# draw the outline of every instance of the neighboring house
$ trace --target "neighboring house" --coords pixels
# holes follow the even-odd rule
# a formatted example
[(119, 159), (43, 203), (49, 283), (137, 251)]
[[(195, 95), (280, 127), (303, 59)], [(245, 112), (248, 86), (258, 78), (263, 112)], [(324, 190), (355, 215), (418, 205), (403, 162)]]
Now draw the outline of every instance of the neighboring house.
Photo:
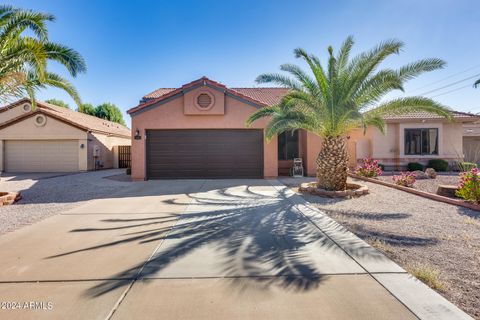
[[(161, 88), (143, 97), (139, 105), (128, 111), (132, 118), (132, 179), (139, 180), (161, 178), (262, 178), (288, 174), (294, 158), (302, 158), (306, 175), (312, 176), (316, 175), (316, 159), (321, 147), (321, 139), (314, 134), (302, 130), (282, 134), (268, 143), (264, 139), (264, 130), (268, 119), (256, 121), (250, 129), (245, 127), (245, 120), (257, 109), (278, 103), (287, 90), (283, 88), (228, 88), (222, 84), (204, 77), (177, 88)], [(362, 130), (351, 132), (348, 145), (351, 166), (355, 166), (358, 160), (368, 156), (377, 158), (387, 166), (396, 167), (403, 166), (412, 161), (426, 162), (430, 158), (458, 159), (457, 155), (462, 153), (462, 122), (474, 122), (477, 118), (471, 114), (455, 113), (456, 123), (450, 123), (429, 114), (421, 113), (387, 119), (388, 125), (386, 136), (382, 135), (377, 129), (369, 128), (364, 136)]]
[(473, 123), (465, 123), (463, 126), (463, 150), (465, 157), (465, 161), (476, 163), (480, 163), (480, 121), (477, 121)]
[(37, 102), (37, 106), (34, 110), (29, 99), (23, 99), (0, 109), (0, 171), (15, 172), (72, 172), (114, 167), (114, 160), (113, 147), (119, 145), (131, 145), (131, 131), (125, 126), (71, 110), (42, 102)]
[(475, 114), (453, 111), (454, 121), (450, 122), (444, 118), (424, 112), (419, 112), (398, 116), (390, 116), (385, 119), (387, 124), (385, 134), (374, 128), (369, 128), (365, 134), (360, 130), (351, 133), (349, 141), (355, 145), (355, 158), (359, 160), (366, 157), (371, 157), (376, 159), (388, 169), (403, 170), (409, 162), (418, 162), (426, 165), (430, 159), (443, 159), (452, 164), (462, 160), (464, 156), (463, 147), (463, 126), (479, 119)]

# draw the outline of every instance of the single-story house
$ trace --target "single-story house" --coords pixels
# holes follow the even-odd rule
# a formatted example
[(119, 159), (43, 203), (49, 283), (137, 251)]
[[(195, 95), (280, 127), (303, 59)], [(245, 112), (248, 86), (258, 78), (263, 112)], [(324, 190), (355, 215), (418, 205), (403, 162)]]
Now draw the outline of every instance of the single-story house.
[(37, 102), (34, 109), (29, 99), (22, 99), (0, 109), (0, 171), (13, 172), (71, 172), (91, 170), (114, 167), (114, 146), (131, 144), (131, 132), (129, 128), (116, 123), (43, 102)]
[(465, 123), (463, 126), (463, 150), (465, 157), (465, 161), (476, 163), (480, 163), (480, 120), (473, 123)]
[(350, 149), (356, 152), (349, 155), (358, 161), (368, 156), (376, 159), (388, 169), (403, 170), (409, 162), (416, 162), (426, 165), (430, 159), (442, 159), (447, 161), (452, 165), (459, 161), (463, 161), (464, 156), (463, 145), (463, 126), (476, 121), (480, 118), (475, 114), (453, 111), (454, 121), (451, 122), (437, 115), (424, 112), (417, 112), (395, 116), (389, 116), (385, 118), (387, 124), (385, 135), (377, 129), (370, 126), (364, 136), (363, 130), (355, 130), (350, 135), (350, 143), (356, 145)]
[[(268, 119), (257, 121), (249, 129), (244, 126), (249, 115), (260, 108), (278, 103), (287, 92), (286, 88), (228, 88), (222, 84), (204, 77), (177, 88), (161, 88), (144, 96), (138, 105), (128, 111), (132, 118), (132, 179), (137, 180), (167, 178), (267, 178), (288, 174), (294, 158), (302, 158), (306, 175), (313, 176), (317, 173), (315, 160), (321, 148), (321, 139), (317, 135), (301, 130), (282, 134), (267, 143), (264, 138), (264, 130)], [(424, 162), (432, 158), (457, 159), (457, 155), (462, 153), (462, 123), (476, 121), (476, 117), (469, 114), (455, 113), (456, 122), (450, 123), (431, 114), (420, 113), (387, 118), (387, 133), (383, 136), (377, 129), (369, 128), (365, 136), (361, 130), (350, 133), (348, 145), (351, 166), (355, 166), (358, 161), (367, 156), (377, 158), (387, 166), (402, 166), (411, 161)]]

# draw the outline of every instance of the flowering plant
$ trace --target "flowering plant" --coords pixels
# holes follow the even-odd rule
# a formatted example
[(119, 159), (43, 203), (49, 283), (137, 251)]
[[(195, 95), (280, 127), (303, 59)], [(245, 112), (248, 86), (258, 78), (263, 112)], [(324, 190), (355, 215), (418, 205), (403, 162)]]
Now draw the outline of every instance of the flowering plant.
[(456, 192), (457, 196), (471, 202), (480, 203), (480, 170), (477, 168), (473, 168), (469, 171), (460, 173), (460, 180), (458, 188), (460, 188)]
[(415, 173), (411, 172), (403, 172), (399, 175), (394, 175), (392, 179), (393, 179), (394, 183), (401, 186), (409, 187), (413, 187), (413, 186), (416, 181), (416, 177)]
[(354, 173), (357, 175), (367, 177), (376, 177), (382, 175), (383, 172), (381, 167), (379, 165), (378, 161), (371, 158), (364, 158), (363, 161), (363, 165), (357, 167)]

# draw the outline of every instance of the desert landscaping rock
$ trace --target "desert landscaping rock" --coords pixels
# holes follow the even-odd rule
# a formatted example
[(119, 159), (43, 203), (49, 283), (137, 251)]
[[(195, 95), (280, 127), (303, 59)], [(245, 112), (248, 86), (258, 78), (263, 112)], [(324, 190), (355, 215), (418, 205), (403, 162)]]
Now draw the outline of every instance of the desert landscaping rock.
[(124, 170), (112, 169), (114, 170), (106, 170), (76, 174), (61, 175), (55, 174), (21, 174), (17, 176), (2, 176), (0, 183), (0, 190), (7, 190), (11, 192), (20, 191), (23, 198), (15, 204), (0, 207), (0, 234), (8, 232), (59, 213), (65, 210), (71, 209), (92, 199), (96, 199), (104, 197), (128, 187), (130, 183), (104, 179), (104, 177), (122, 173)]
[(452, 197), (452, 198), (456, 197), (456, 192), (458, 189), (459, 188), (455, 185), (439, 185), (436, 194), (448, 197)]
[(413, 172), (415, 175), (416, 179), (420, 179), (418, 180), (424, 179), (428, 179), (429, 177), (425, 172), (418, 170), (417, 170)]
[[(427, 265), (439, 271), (441, 280), (446, 286), (446, 291), (440, 293), (445, 297), (475, 318), (480, 320), (480, 213), (469, 209), (431, 200), (412, 194), (373, 183), (360, 181), (369, 187), (370, 193), (364, 196), (350, 199), (338, 198), (323, 198), (305, 193), (301, 193), (306, 199), (361, 238), (376, 247), (407, 270), (414, 264)], [(438, 175), (436, 179), (421, 180), (416, 183), (425, 182), (443, 182), (457, 180), (458, 176), (448, 176)], [(299, 179), (280, 179), (294, 188), (299, 184)], [(392, 177), (382, 177), (390, 182)], [(313, 177), (302, 181), (314, 181)]]

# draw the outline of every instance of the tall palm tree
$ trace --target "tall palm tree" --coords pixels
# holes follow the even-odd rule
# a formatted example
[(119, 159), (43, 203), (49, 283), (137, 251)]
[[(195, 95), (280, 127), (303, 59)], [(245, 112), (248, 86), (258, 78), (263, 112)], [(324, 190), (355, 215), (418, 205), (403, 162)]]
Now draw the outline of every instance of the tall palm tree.
[(86, 71), (86, 65), (80, 54), (74, 50), (63, 45), (49, 41), (46, 23), (55, 20), (52, 15), (16, 8), (3, 4), (0, 8), (0, 102), (5, 102), (9, 99), (27, 95), (35, 102), (35, 92), (39, 89), (47, 87), (56, 87), (64, 90), (80, 105), (80, 96), (72, 84), (64, 78), (47, 70), (48, 61), (55, 61), (66, 67), (71, 76), (75, 77), (79, 73)]
[(347, 135), (350, 130), (360, 128), (366, 129), (370, 124), (384, 133), (385, 127), (384, 115), (401, 114), (416, 111), (426, 111), (451, 119), (451, 114), (448, 108), (430, 99), (422, 97), (405, 97), (384, 101), (385, 95), (393, 90), (403, 90), (404, 83), (424, 72), (442, 68), (445, 64), (441, 59), (423, 59), (404, 66), (396, 70), (389, 68), (378, 70), (381, 63), (388, 57), (394, 54), (398, 54), (403, 46), (402, 42), (395, 40), (385, 41), (368, 51), (351, 58), (350, 53), (354, 42), (351, 36), (345, 40), (337, 54), (334, 55), (332, 47), (328, 47), (328, 62), (325, 68), (317, 57), (300, 48), (294, 50), (295, 57), (304, 59), (310, 69), (310, 74), (293, 64), (284, 64), (279, 68), (292, 76), (275, 73), (263, 74), (256, 78), (257, 83), (273, 83), (290, 89), (278, 105), (262, 108), (249, 117), (247, 121), (248, 126), (260, 118), (269, 117), (270, 121), (266, 128), (266, 138), (270, 139), (280, 133), (291, 130), (303, 129), (320, 136), (323, 141), (322, 148), (317, 159), (317, 186), (327, 190), (342, 190), (346, 189), (348, 159), (347, 148)]

